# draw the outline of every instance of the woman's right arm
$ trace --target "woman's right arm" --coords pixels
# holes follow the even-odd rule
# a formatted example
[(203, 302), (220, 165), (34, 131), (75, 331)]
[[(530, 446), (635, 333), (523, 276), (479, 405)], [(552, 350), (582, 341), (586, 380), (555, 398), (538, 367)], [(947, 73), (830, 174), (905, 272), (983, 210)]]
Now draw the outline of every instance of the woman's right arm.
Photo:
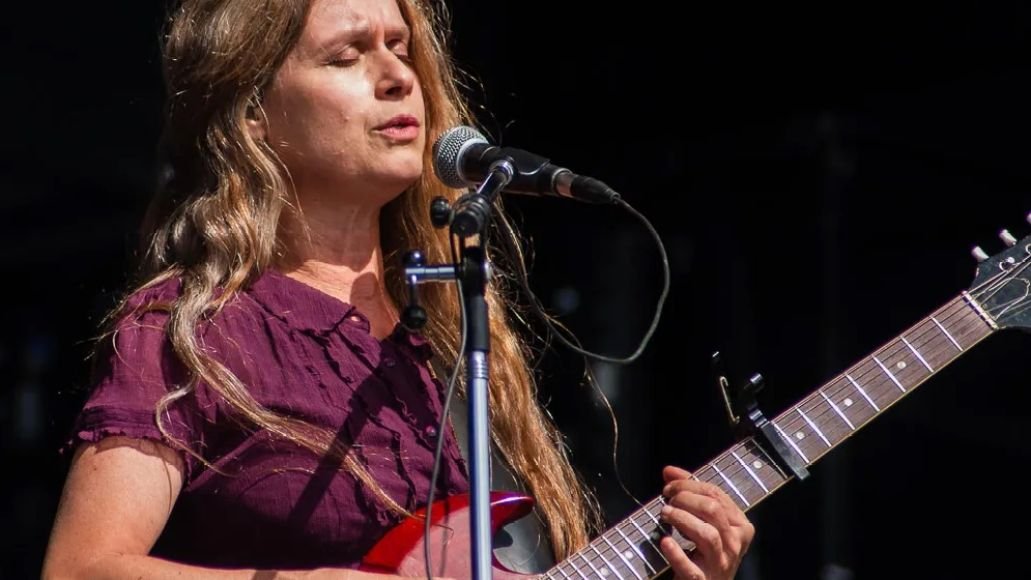
[(276, 571), (206, 569), (147, 556), (165, 526), (183, 484), (183, 463), (179, 453), (169, 447), (149, 440), (112, 436), (95, 443), (85, 443), (79, 446), (72, 460), (44, 559), (42, 577), (48, 579), (196, 578), (244, 578), (248, 579), (333, 578), (357, 580), (366, 576), (381, 579), (386, 577), (347, 570)]

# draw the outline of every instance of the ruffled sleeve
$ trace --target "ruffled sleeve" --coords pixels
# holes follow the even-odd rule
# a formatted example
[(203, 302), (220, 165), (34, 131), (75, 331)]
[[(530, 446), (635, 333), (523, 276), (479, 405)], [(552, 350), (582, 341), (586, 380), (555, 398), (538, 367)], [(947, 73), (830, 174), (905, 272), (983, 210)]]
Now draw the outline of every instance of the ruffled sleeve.
[(83, 442), (96, 442), (108, 436), (116, 435), (148, 439), (163, 443), (180, 452), (186, 469), (185, 477), (188, 481), (197, 461), (193, 455), (183, 450), (173, 439), (200, 453), (204, 444), (204, 425), (208, 422), (211, 409), (198, 403), (196, 392), (192, 390), (166, 406), (159, 417), (165, 433), (158, 426), (157, 405), (164, 396), (187, 385), (190, 375), (175, 354), (166, 332), (168, 315), (165, 311), (151, 310), (124, 317), (97, 351), (91, 391), (73, 423), (70, 435), (60, 450), (66, 454)]

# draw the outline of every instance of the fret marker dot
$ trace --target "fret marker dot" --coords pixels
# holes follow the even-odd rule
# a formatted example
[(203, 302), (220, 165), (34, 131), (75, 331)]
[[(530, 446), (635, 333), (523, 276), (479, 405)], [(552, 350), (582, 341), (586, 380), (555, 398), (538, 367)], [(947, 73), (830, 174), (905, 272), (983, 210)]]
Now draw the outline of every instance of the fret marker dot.
[(608, 568), (602, 568), (601, 570), (601, 574), (604, 578), (605, 577), (609, 576), (611, 572), (610, 571)]
[(762, 462), (758, 460), (755, 460), (752, 465), (756, 469), (758, 469), (762, 467)]
[(902, 369), (906, 368), (906, 366), (907, 366), (905, 361), (899, 361), (896, 365), (897, 368), (901, 370)]
[(800, 440), (804, 439), (805, 435), (802, 431), (798, 431), (800, 432), (796, 432), (795, 437)]
[(846, 398), (844, 401), (845, 406), (848, 407), (849, 407), (853, 404), (853, 400), (849, 398)]
[(631, 551), (627, 550), (628, 551), (625, 551), (623, 555), (628, 561), (633, 559), (634, 555)]

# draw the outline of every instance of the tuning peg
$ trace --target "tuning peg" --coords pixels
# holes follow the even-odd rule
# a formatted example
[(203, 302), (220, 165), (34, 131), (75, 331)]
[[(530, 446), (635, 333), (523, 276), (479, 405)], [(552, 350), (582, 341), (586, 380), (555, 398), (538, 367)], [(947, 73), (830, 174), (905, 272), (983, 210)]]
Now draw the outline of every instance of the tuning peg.
[(1002, 229), (999, 234), (1000, 239), (1008, 246), (1011, 247), (1016, 244), (1017, 240), (1008, 230)]
[(980, 263), (988, 259), (989, 257), (987, 253), (979, 246), (975, 246), (971, 252), (972, 256)]

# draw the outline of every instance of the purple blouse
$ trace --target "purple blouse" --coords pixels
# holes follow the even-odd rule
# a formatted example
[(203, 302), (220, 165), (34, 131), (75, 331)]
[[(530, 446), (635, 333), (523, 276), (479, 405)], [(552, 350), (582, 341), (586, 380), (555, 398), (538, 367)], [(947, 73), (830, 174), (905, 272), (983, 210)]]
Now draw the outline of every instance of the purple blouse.
[[(327, 428), (346, 442), (387, 494), (409, 511), (426, 503), (444, 392), (427, 368), (432, 352), (425, 340), (398, 327), (390, 337), (379, 341), (370, 334), (368, 319), (352, 306), (278, 272), (268, 271), (198, 331), (202, 346), (246, 384), (251, 395), (268, 409)], [(220, 474), (184, 452), (184, 486), (152, 555), (201, 566), (300, 569), (325, 566), (354, 567), (382, 535), (400, 521), (364, 484), (329, 461), (286, 441), (237, 423), (229, 406), (202, 382), (192, 394), (171, 404), (163, 422), (170, 433), (190, 445), (225, 474)], [(100, 360), (93, 390), (75, 423), (68, 447), (116, 434), (161, 440), (154, 413), (157, 400), (188, 377), (165, 334), (168, 313), (153, 311), (126, 316)], [(435, 498), (468, 491), (468, 470), (449, 425)], [(129, 308), (176, 297), (180, 283), (172, 280), (134, 295)]]

